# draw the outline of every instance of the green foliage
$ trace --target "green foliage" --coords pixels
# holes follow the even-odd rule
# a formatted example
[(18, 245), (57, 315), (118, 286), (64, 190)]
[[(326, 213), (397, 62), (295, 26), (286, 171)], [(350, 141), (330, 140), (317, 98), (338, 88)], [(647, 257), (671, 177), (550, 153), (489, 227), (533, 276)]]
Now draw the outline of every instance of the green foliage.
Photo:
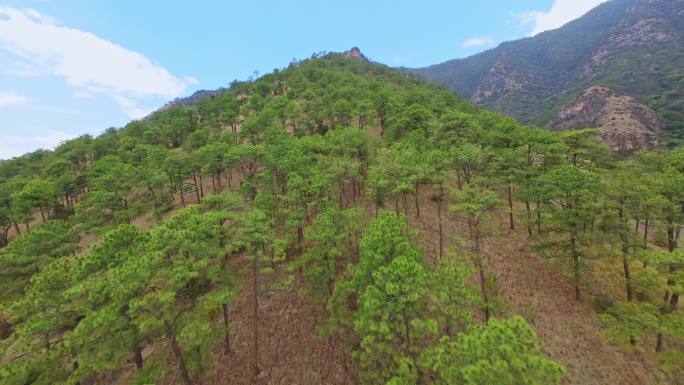
[(21, 294), (31, 277), (53, 261), (71, 254), (75, 252), (78, 246), (79, 236), (68, 223), (58, 220), (51, 220), (31, 231), (22, 234), (7, 247), (0, 250), (0, 275), (2, 283), (0, 302), (1, 304)]
[(354, 241), (353, 238), (355, 225), (359, 224), (360, 214), (358, 209), (339, 210), (336, 206), (329, 206), (320, 211), (306, 232), (306, 238), (310, 244), (306, 251), (293, 266), (294, 268), (301, 267), (307, 280), (306, 291), (318, 302), (332, 295), (338, 273), (337, 268), (339, 261), (343, 256), (351, 254)]
[(454, 341), (445, 336), (432, 348), (422, 353), (420, 360), (421, 365), (436, 376), (436, 384), (560, 384), (565, 371), (561, 366), (545, 357), (533, 330), (521, 317), (515, 317), (508, 320), (493, 320), (485, 326), (476, 327), (461, 335)]
[[(475, 328), (477, 322), (502, 315), (501, 289), (486, 263), (495, 243), (482, 247), (487, 238), (501, 235), (499, 216), (506, 200), (512, 231), (518, 209), (515, 200), (524, 201), (528, 236), (571, 267), (590, 268), (594, 257), (609, 255), (627, 239), (629, 266), (649, 265), (631, 275), (638, 302), (625, 303), (609, 297), (606, 335), (642, 341), (661, 333), (665, 342), (664, 359), (677, 352), (680, 309), (675, 306), (682, 280), (676, 231), (682, 225), (682, 150), (648, 151), (617, 163), (595, 140), (593, 130), (559, 134), (528, 126), (477, 108), (439, 87), (391, 69), (333, 54), (304, 61), (249, 82), (237, 83), (194, 104), (165, 110), (95, 138), (86, 136), (65, 143), (53, 152), (38, 152), (0, 164), (0, 207), (2, 298), (2, 315), (12, 333), (2, 344), (2, 356), (19, 357), (0, 371), (2, 383), (68, 383), (105, 382), (135, 363), (134, 383), (152, 383), (178, 368), (178, 379), (189, 384), (209, 377), (219, 351), (231, 359), (232, 306), (239, 289), (249, 298), (253, 357), (248, 364), (258, 373), (264, 335), (260, 300), (274, 291), (299, 291), (328, 312), (325, 338), (335, 334), (354, 360), (360, 382), (369, 384), (462, 383), (558, 383), (563, 371), (544, 356), (529, 326), (516, 318)], [(648, 219), (672, 253), (662, 257), (647, 252), (657, 246), (642, 240), (631, 221)], [(439, 246), (430, 241), (432, 234), (416, 234), (434, 219), (440, 231)], [(80, 234), (103, 236), (83, 251), (77, 248)]]
[(362, 291), (359, 300), (359, 309), (354, 318), (354, 327), (361, 341), (358, 357), (361, 365), (361, 378), (364, 383), (373, 384), (381, 384), (394, 377), (402, 375), (403, 366), (419, 353), (421, 344), (425, 341), (425, 337), (435, 333), (437, 328), (436, 320), (425, 318), (423, 307), (427, 294), (427, 284), (429, 280), (429, 273), (419, 262), (408, 256), (400, 255), (373, 273), (373, 282)]
[(432, 276), (430, 287), (430, 294), (433, 303), (436, 308), (436, 313), (441, 315), (444, 335), (452, 336), (459, 332), (464, 330), (474, 322), (472, 308), (480, 302), (476, 291), (468, 285), (468, 280), (473, 272), (469, 269), (453, 263), (443, 261), (437, 268)]

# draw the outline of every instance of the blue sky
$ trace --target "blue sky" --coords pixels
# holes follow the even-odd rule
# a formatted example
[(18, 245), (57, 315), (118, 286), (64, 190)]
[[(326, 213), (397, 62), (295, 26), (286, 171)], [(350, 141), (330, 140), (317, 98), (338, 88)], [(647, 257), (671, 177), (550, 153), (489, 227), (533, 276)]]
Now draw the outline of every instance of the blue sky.
[(235, 1), (87, 0), (0, 0), (0, 160), (39, 148), (51, 148), (64, 140), (87, 132), (95, 135), (108, 127), (118, 127), (153, 110), (174, 97), (189, 95), (197, 89), (211, 89), (227, 85), (232, 79), (245, 79), (256, 71), (263, 73), (286, 66), (293, 58), (305, 58), (318, 51), (342, 51), (356, 45), (373, 60), (396, 66), (418, 67), (466, 56), (494, 47), (501, 42), (533, 35), (544, 30), (553, 29), (581, 15), (604, 0), (571, 0), (389, 1), (280, 1), (270, 0)]

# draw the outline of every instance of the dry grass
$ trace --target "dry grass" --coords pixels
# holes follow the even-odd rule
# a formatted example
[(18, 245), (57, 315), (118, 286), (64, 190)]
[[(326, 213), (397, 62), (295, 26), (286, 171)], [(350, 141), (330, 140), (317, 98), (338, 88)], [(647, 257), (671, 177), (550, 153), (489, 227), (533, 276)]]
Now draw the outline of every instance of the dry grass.
[[(343, 351), (340, 341), (319, 335), (318, 326), (325, 321), (325, 312), (320, 308), (315, 307), (299, 292), (296, 283), (285, 289), (273, 289), (274, 283), (284, 279), (288, 273), (279, 269), (274, 273), (260, 274), (259, 317), (259, 373), (257, 383), (261, 385), (289, 384), (314, 385), (350, 384), (350, 379), (345, 365), (348, 360)], [(254, 384), (253, 367), (253, 318), (252, 282), (249, 266), (244, 259), (236, 261), (235, 267), (243, 272), (242, 289), (231, 305), (230, 321), (231, 325), (231, 354), (227, 356), (217, 352), (217, 370), (204, 384)]]

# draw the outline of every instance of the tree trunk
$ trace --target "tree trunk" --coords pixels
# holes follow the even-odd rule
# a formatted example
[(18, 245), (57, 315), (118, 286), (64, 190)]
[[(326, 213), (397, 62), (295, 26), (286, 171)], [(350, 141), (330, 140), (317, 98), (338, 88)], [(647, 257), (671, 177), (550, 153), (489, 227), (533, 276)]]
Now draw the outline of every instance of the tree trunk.
[(481, 291), (481, 297), (483, 301), (484, 323), (487, 324), (489, 320), (490, 316), (490, 312), (489, 308), (487, 291), (486, 286), (486, 274), (484, 264), (481, 260), (478, 264), (479, 276)]
[(192, 172), (193, 184), (194, 184), (197, 201), (197, 203), (201, 202), (201, 198), (196, 174), (194, 171)]
[(143, 362), (142, 349), (137, 344), (134, 349), (134, 361), (137, 369), (139, 370), (143, 369)]
[(440, 187), (440, 195), (437, 200), (438, 227), (439, 237), (439, 259), (438, 264), (442, 260), (443, 256), (443, 234), (442, 211), (443, 189), (443, 187)]
[(525, 203), (527, 215), (527, 228), (528, 238), (532, 238), (532, 224), (531, 226), (532, 216), (531, 211), (530, 202), (526, 200)]
[(670, 309), (672, 312), (676, 311), (678, 307), (678, 303), (679, 293), (677, 292), (673, 292), (670, 297)]
[(469, 233), (470, 233), (471, 240), (473, 243), (473, 251), (477, 260), (476, 264), (478, 268), (481, 292), (481, 297), (483, 302), (484, 322), (486, 324), (488, 323), (490, 316), (490, 312), (488, 300), (488, 296), (486, 284), (486, 277), (484, 256), (480, 254), (480, 238), (478, 230), (472, 225), (470, 225)]
[(3, 233), (1, 238), (0, 239), (0, 247), (4, 247), (8, 245), (9, 241), (8, 240), (8, 233), (10, 228), (8, 227), (7, 227), (3, 229)]
[(674, 225), (671, 221), (668, 226), (667, 233), (667, 247), (669, 252), (671, 253), (676, 249), (677, 245), (677, 241), (675, 233), (675, 227)]
[(515, 230), (514, 219), (513, 205), (512, 196), (512, 187), (509, 185), (507, 188), (507, 193), (509, 209), (509, 228), (511, 231)]
[[(649, 224), (649, 220), (647, 217), (644, 222), (644, 229), (643, 244), (643, 248), (647, 250), (648, 244), (648, 238)], [(644, 260), (643, 262), (643, 266), (645, 269), (648, 265), (648, 261)]]
[(186, 207), (184, 195), (183, 188), (182, 184), (181, 184), (179, 193), (182, 206), (184, 208)]
[(630, 273), (629, 262), (626, 254), (627, 250), (623, 248), (623, 267), (626, 286), (627, 299), (630, 303), (633, 299), (633, 290), (631, 282), (631, 277)]
[(574, 269), (574, 277), (575, 297), (577, 301), (581, 301), (580, 283), (581, 273), (580, 269), (581, 265), (581, 258), (577, 251), (576, 228), (576, 224), (572, 224), (571, 241), (571, 249), (573, 261)]
[(126, 223), (129, 224), (131, 223), (130, 213), (128, 211), (129, 206), (128, 201), (127, 199), (123, 199), (124, 209), (126, 212)]
[(297, 226), (297, 243), (298, 247), (299, 255), (302, 255), (303, 251), (304, 234), (303, 230), (303, 226), (301, 224)]
[(656, 352), (660, 352), (662, 351), (663, 343), (663, 337), (662, 333), (658, 333), (657, 337), (657, 341), (655, 350)]
[(405, 332), (405, 351), (408, 356), (410, 353), (411, 342), (410, 341), (410, 325), (407, 314), (405, 312), (403, 315), (403, 321)]
[(229, 323), (229, 316), (228, 305), (227, 303), (222, 305), (223, 319), (225, 331), (224, 340), (224, 355), (229, 355), (230, 351), (230, 346)]
[(356, 203), (357, 193), (357, 183), (355, 179), (353, 180), (352, 181), (352, 202)]
[(182, 352), (178, 344), (174, 333), (168, 321), (164, 321), (167, 337), (170, 346), (173, 354), (178, 364), (182, 380), (185, 385), (193, 385), (191, 380), (186, 366), (183, 360), (182, 356)]
[(635, 222), (636, 222), (635, 226), (634, 235), (633, 254), (635, 256), (637, 255), (639, 242), (638, 241), (639, 234), (640, 220), (639, 218), (635, 218)]
[[(631, 302), (633, 298), (633, 290), (631, 282), (630, 268), (629, 265), (629, 249), (628, 228), (628, 224), (626, 223), (626, 219), (624, 215), (624, 212), (621, 208), (619, 211), (619, 216), (622, 226), (620, 229), (620, 236), (622, 244), (622, 257), (623, 267), (626, 289), (627, 298), (628, 302)], [(638, 226), (638, 219), (637, 224)]]
[(258, 359), (258, 280), (258, 262), (255, 255), (252, 262), (252, 275), (253, 283), (252, 287), (253, 301), (253, 377), (255, 385), (258, 381), (259, 368)]
[[(670, 263), (669, 266), (670, 278), (668, 278), (667, 283), (668, 286), (673, 287), (671, 290), (671, 294), (669, 298), (669, 311), (672, 312), (676, 310), (678, 306), (678, 302), (679, 294), (674, 288), (677, 283), (673, 277), (675, 276), (675, 273), (678, 268), (675, 263)], [(679, 229), (671, 222), (668, 228), (668, 249), (671, 254), (678, 246), (678, 237)]]
[(417, 217), (420, 218), (419, 196), (419, 185), (417, 182), (415, 185), (415, 205)]
[[(679, 293), (673, 288), (669, 297), (669, 312), (673, 312), (677, 310), (678, 304)], [(678, 267), (674, 264), (670, 264), (669, 267), (670, 276), (674, 276), (674, 275)], [(668, 286), (676, 286), (676, 281), (672, 278), (667, 280)]]

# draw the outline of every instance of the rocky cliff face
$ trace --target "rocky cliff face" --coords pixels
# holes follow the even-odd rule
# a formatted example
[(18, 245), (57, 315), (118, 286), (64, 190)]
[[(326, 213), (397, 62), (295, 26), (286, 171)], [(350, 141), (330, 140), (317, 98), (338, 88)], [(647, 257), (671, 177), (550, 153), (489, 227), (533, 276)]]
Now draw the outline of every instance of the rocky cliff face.
[(365, 61), (369, 61), (366, 57), (361, 51), (358, 47), (353, 47), (349, 50), (344, 52), (343, 54), (347, 57), (353, 58), (353, 59)]
[(653, 110), (641, 104), (632, 97), (617, 94), (606, 87), (594, 86), (586, 90), (578, 97), (569, 104), (563, 107), (551, 122), (550, 127), (555, 130), (564, 130), (582, 128), (599, 128), (599, 135), (613, 150), (622, 151), (653, 147), (658, 144), (658, 136), (663, 126), (659, 118)]
[(556, 30), (544, 32), (534, 37), (503, 43), (499, 47), (465, 59), (454, 60), (413, 71), (445, 84), (461, 95), (480, 105), (509, 115), (523, 122), (545, 126), (569, 103), (593, 86), (606, 86), (622, 95), (627, 95), (655, 110), (664, 123), (664, 130), (672, 135), (684, 137), (684, 111), (675, 91), (681, 82), (684, 65), (684, 0), (611, 0), (599, 6), (580, 18)]

